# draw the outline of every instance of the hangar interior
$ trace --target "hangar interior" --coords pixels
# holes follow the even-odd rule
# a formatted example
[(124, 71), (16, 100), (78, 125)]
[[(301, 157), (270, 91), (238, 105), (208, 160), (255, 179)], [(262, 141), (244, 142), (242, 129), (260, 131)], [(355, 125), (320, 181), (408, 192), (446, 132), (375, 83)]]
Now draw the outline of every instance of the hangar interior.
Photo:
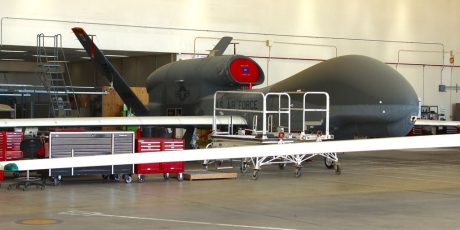
[[(94, 35), (95, 43), (110, 55), (122, 55), (112, 59), (130, 85), (142, 87), (148, 74), (163, 64), (176, 60), (204, 57), (221, 36), (234, 36), (234, 45), (225, 52), (245, 55), (255, 58), (267, 76), (264, 85), (271, 85), (305, 68), (334, 57), (350, 54), (360, 54), (376, 58), (396, 69), (410, 82), (420, 99), (422, 105), (437, 106), (438, 112), (447, 120), (455, 120), (455, 108), (460, 99), (458, 91), (459, 73), (458, 63), (455, 57), (458, 53), (458, 19), (454, 16), (457, 2), (451, 1), (418, 4), (414, 8), (410, 2), (391, 1), (387, 3), (333, 2), (314, 2), (293, 1), (288, 4), (272, 2), (268, 5), (258, 2), (226, 5), (223, 10), (218, 4), (203, 2), (154, 3), (155, 7), (140, 7), (145, 1), (125, 9), (123, 3), (107, 5), (103, 2), (84, 4), (67, 2), (56, 4), (52, 1), (42, 1), (38, 3), (28, 3), (20, 1), (2, 9), (1, 33), (2, 58), (0, 67), (2, 84), (39, 84), (36, 63), (37, 35), (42, 34), (48, 36), (61, 35), (64, 51), (73, 85), (99, 87), (108, 84), (83, 57), (82, 48), (69, 29), (76, 26), (82, 27)], [(45, 117), (46, 113), (31, 114), (27, 98), (2, 96), (0, 100), (24, 102), (18, 113), (18, 117)], [(251, 14), (235, 17), (232, 13), (247, 8), (252, 9)], [(56, 12), (65, 12), (71, 10), (73, 17), (66, 17)], [(130, 17), (131, 12), (142, 16)], [(48, 40), (45, 46), (54, 46)], [(40, 6), (40, 13), (33, 10)]]
[[(302, 70), (332, 58), (352, 54), (369, 56), (389, 65), (407, 79), (419, 98), (422, 112), (430, 114), (432, 108), (438, 115), (433, 119), (460, 120), (460, 20), (458, 16), (460, 2), (455, 0), (385, 1), (351, 0), (267, 0), (198, 1), (184, 0), (166, 1), (160, 0), (112, 1), (3, 0), (0, 9), (0, 104), (12, 105), (14, 113), (7, 112), (3, 117), (28, 118), (50, 117), (50, 97), (45, 93), (36, 93), (22, 90), (43, 90), (42, 70), (37, 55), (40, 49), (38, 35), (59, 36), (59, 45), (45, 45), (51, 53), (55, 47), (66, 57), (58, 62), (65, 75), (67, 86), (71, 85), (81, 93), (76, 96), (80, 117), (116, 116), (119, 112), (109, 109), (111, 114), (104, 114), (104, 100), (115, 101), (109, 83), (89, 60), (71, 29), (76, 26), (84, 28), (129, 84), (145, 94), (146, 79), (151, 72), (168, 63), (182, 60), (206, 57), (222, 36), (232, 36), (234, 40), (224, 54), (241, 54), (250, 57), (258, 63), (265, 74), (265, 82), (260, 87), (270, 86)], [(457, 229), (460, 223), (457, 217), (460, 193), (458, 148), (441, 149), (365, 152), (340, 154), (343, 171), (339, 177), (325, 170), (322, 159), (307, 160), (303, 178), (298, 178), (290, 171), (268, 165), (257, 182), (248, 174), (240, 174), (237, 180), (184, 181), (166, 180), (160, 175), (151, 176), (146, 183), (101, 183), (100, 177), (69, 177), (60, 186), (49, 186), (44, 190), (6, 191), (5, 186), (0, 187), (0, 224), (7, 229), (24, 229), (38, 225), (50, 229), (78, 229), (82, 226), (99, 229), (139, 228), (162, 229), (418, 229)], [(192, 162), (188, 166), (201, 171), (201, 162)], [(14, 174), (8, 174), (8, 183), (13, 181)], [(234, 167), (228, 171), (240, 172)]]

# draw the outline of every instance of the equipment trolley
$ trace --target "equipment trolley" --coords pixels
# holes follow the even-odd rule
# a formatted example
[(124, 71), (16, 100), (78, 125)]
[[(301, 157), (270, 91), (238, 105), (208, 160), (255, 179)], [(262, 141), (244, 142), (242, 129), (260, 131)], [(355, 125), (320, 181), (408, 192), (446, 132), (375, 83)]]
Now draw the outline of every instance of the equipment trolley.
[[(86, 156), (100, 155), (119, 154), (134, 153), (134, 132), (50, 132), (49, 139), (49, 158), (75, 157)], [(47, 174), (52, 180), (55, 185), (58, 184), (63, 176), (86, 175), (101, 175), (105, 179), (111, 179), (115, 181), (119, 181), (121, 175), (127, 184), (132, 182), (132, 175), (134, 171), (134, 164), (127, 164), (125, 165), (114, 165), (87, 167), (64, 168), (54, 169), (49, 169)]]
[[(183, 181), (184, 162), (166, 162), (162, 163), (156, 163), (136, 164), (135, 168), (135, 172), (138, 176), (139, 183), (143, 183), (145, 180), (145, 174), (150, 174), (163, 173), (164, 179), (169, 179), (172, 173), (177, 174), (177, 178), (179, 181)], [(141, 139), (137, 140), (136, 153), (149, 152), (155, 152), (164, 151), (164, 155), (168, 153), (166, 151), (183, 150), (184, 148), (184, 139), (160, 138), (148, 138), (146, 139)]]
[[(213, 132), (210, 143), (206, 148), (227, 147), (247, 145), (286, 144), (302, 142), (331, 140), (334, 136), (329, 133), (329, 95), (325, 92), (287, 92), (271, 93), (236, 91), (219, 91), (214, 94), (214, 119), (221, 115), (238, 115), (244, 117), (252, 127), (239, 127), (229, 126), (225, 132), (219, 131), (217, 125), (213, 123)], [(301, 176), (302, 163), (318, 155), (323, 157), (327, 168), (335, 168), (337, 174), (341, 174), (336, 153), (326, 153), (291, 155), (287, 153), (274, 153), (273, 156), (242, 159), (240, 169), (244, 173), (251, 164), (253, 168), (253, 179), (257, 179), (262, 166), (276, 164), (282, 169), (288, 164), (294, 164), (296, 177)], [(202, 164), (207, 164), (211, 161), (206, 161)]]
[[(22, 159), (23, 157), (23, 153), (20, 148), (21, 143), (25, 135), (21, 132), (17, 132), (1, 131), (0, 134), (0, 161), (8, 161)], [(0, 170), (0, 181), (3, 181), (4, 177), (4, 172)], [(14, 176), (18, 176), (20, 175), (16, 175)]]

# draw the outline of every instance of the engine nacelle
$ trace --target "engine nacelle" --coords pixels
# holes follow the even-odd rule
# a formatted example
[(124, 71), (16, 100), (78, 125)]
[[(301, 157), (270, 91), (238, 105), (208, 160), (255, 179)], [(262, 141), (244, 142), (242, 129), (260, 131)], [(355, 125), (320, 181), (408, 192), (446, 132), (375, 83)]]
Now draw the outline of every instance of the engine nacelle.
[(257, 63), (253, 60), (249, 58), (245, 57), (239, 57), (230, 61), (229, 67), (229, 71), (230, 75), (236, 83), (243, 85), (257, 85), (263, 83), (264, 77), (263, 73)]
[(150, 75), (147, 80), (147, 89), (149, 90), (162, 84), (166, 81), (183, 81), (189, 84), (194, 84), (191, 82), (199, 82), (202, 84), (205, 82), (210, 83), (214, 86), (218, 86), (223, 87), (222, 90), (227, 89), (236, 89), (250, 85), (255, 86), (263, 83), (265, 79), (263, 71), (259, 65), (253, 60), (245, 56), (239, 55), (233, 55), (229, 56), (215, 56), (207, 58), (184, 60), (179, 63), (171, 63), (161, 67)]

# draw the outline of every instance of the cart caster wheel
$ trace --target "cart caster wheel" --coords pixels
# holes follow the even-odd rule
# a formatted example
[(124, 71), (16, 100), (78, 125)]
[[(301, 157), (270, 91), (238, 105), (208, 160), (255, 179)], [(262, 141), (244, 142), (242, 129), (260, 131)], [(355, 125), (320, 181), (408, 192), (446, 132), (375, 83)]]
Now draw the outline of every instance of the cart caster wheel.
[(184, 180), (183, 173), (178, 173), (177, 176), (177, 180), (179, 181), (183, 181)]
[(248, 163), (243, 161), (241, 164), (240, 168), (240, 172), (242, 173), (246, 173), (249, 167)]
[(298, 177), (302, 176), (302, 167), (296, 167), (295, 174), (296, 177)]
[(341, 168), (337, 163), (335, 166), (335, 171), (336, 175), (341, 175)]
[(138, 175), (138, 182), (140, 183), (144, 183), (145, 181), (145, 175), (141, 174), (142, 175)]
[(111, 176), (110, 174), (110, 178), (109, 176), (110, 180), (111, 180), (115, 182), (119, 182), (120, 180), (120, 178), (118, 174), (112, 174)]
[(165, 180), (168, 180), (170, 178), (170, 174), (168, 173), (164, 173), (163, 176)]
[(260, 170), (254, 170), (252, 175), (252, 179), (255, 180), (257, 180), (258, 179), (260, 174)]
[(57, 186), (59, 183), (59, 179), (57, 177), (53, 177), (52, 180), (52, 182), (53, 186)]
[(12, 186), (10, 184), (7, 188), (7, 190), (11, 190), (12, 188)]
[(102, 177), (103, 180), (109, 180), (109, 175), (107, 175), (103, 174)]
[(132, 176), (128, 175), (123, 175), (124, 178), (123, 178), (126, 184), (127, 183), (128, 184), (132, 182), (133, 178), (132, 180)]
[(279, 164), (278, 165), (278, 166), (280, 170), (284, 170), (286, 167), (286, 163), (281, 163)]
[(334, 167), (334, 161), (331, 159), (327, 157), (324, 157), (324, 163), (326, 168), (329, 169), (333, 169)]

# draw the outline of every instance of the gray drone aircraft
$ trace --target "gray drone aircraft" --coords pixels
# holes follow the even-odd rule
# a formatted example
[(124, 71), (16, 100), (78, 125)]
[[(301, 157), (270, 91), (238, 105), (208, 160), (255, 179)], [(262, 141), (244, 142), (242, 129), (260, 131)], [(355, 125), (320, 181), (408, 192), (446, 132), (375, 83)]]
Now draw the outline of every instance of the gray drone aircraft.
[[(355, 137), (389, 137), (406, 135), (413, 126), (419, 110), (419, 102), (415, 91), (404, 77), (391, 67), (379, 61), (369, 57), (358, 55), (348, 55), (335, 58), (319, 63), (277, 83), (260, 89), (247, 89), (248, 92), (260, 92), (264, 93), (273, 92), (323, 91), (330, 94), (330, 130), (336, 139), (351, 139)], [(146, 85), (149, 95), (149, 104), (145, 107), (131, 90), (123, 78), (92, 41), (82, 28), (72, 28), (73, 31), (89, 55), (109, 81), (113, 81), (113, 86), (123, 100), (137, 116), (181, 115), (188, 116), (213, 115), (214, 92), (219, 91), (234, 91), (262, 84), (265, 79), (263, 71), (255, 61), (248, 57), (240, 55), (222, 55), (225, 49), (230, 43), (231, 37), (224, 37), (213, 50), (213, 54), (205, 58), (177, 61), (163, 66), (156, 70), (147, 78)], [(235, 107), (243, 107), (247, 109), (260, 109), (262, 102), (252, 96), (245, 95), (240, 97), (228, 96), (220, 98), (218, 103), (229, 104)], [(311, 103), (320, 105), (320, 99), (314, 99)], [(189, 136), (192, 127), (185, 127)], [(297, 103), (294, 97), (293, 104)]]

